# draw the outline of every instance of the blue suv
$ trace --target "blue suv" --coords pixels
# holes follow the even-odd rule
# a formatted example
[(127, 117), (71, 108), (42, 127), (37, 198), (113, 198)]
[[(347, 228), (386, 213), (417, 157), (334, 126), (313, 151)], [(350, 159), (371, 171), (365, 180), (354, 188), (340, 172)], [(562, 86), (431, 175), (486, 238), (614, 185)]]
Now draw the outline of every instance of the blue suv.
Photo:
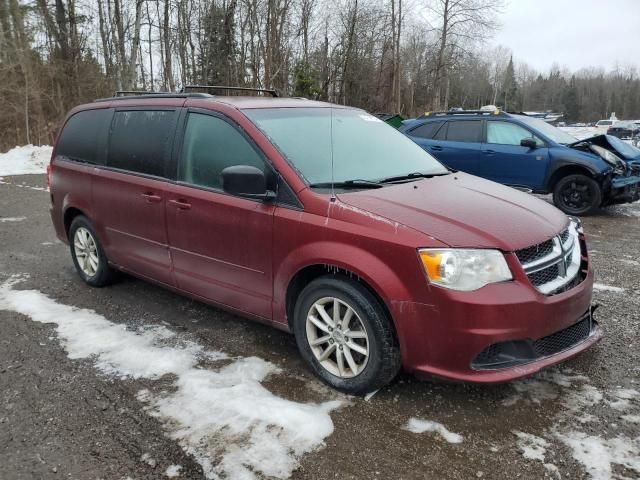
[(541, 194), (552, 193), (554, 204), (569, 215), (585, 215), (602, 206), (640, 200), (640, 150), (613, 136), (599, 135), (583, 140), (579, 140), (540, 119), (521, 114), (506, 113), (499, 110), (489, 111), (470, 111), (428, 112), (416, 119), (406, 120), (399, 129), (424, 149), (450, 168), (462, 171), (501, 183)]

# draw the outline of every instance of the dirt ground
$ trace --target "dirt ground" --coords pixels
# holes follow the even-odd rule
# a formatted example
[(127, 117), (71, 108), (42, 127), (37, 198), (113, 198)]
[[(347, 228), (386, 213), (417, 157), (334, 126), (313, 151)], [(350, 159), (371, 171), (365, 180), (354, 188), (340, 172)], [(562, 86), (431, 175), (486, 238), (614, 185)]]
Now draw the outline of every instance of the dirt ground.
[[(602, 285), (594, 294), (604, 338), (598, 345), (578, 357), (526, 381), (496, 386), (474, 386), (419, 380), (404, 374), (369, 400), (342, 396), (324, 387), (310, 375), (299, 356), (292, 336), (174, 294), (129, 276), (105, 289), (92, 289), (82, 284), (74, 270), (67, 247), (56, 240), (48, 213), (49, 195), (41, 189), (45, 176), (6, 177), (0, 187), (0, 284), (13, 275), (28, 275), (18, 288), (38, 290), (61, 304), (94, 310), (112, 322), (130, 325), (164, 325), (206, 347), (240, 357), (255, 356), (272, 363), (285, 372), (262, 383), (276, 395), (302, 403), (341, 399), (344, 405), (330, 414), (335, 429), (320, 448), (299, 458), (293, 479), (395, 479), (640, 478), (640, 397), (640, 204), (606, 209), (584, 220), (598, 284)], [(70, 360), (58, 339), (53, 325), (41, 324), (13, 311), (0, 311), (0, 479), (165, 479), (168, 466), (181, 465), (180, 478), (203, 478), (202, 465), (168, 436), (161, 420), (148, 414), (137, 394), (149, 381), (115, 378), (97, 370), (91, 359)], [(412, 417), (439, 422), (464, 440), (451, 444), (436, 432), (413, 433), (403, 428)]]

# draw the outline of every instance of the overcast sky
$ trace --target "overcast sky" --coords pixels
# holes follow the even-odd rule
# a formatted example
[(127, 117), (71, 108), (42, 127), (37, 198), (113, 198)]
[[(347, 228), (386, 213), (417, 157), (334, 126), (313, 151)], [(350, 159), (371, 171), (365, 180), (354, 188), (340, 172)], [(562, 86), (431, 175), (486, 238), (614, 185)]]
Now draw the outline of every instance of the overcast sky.
[(591, 66), (601, 66), (608, 70), (616, 64), (640, 66), (640, 0), (507, 0), (507, 5), (501, 18), (502, 26), (492, 42), (512, 49), (515, 61), (525, 61), (538, 70), (547, 71), (554, 62), (573, 70)]

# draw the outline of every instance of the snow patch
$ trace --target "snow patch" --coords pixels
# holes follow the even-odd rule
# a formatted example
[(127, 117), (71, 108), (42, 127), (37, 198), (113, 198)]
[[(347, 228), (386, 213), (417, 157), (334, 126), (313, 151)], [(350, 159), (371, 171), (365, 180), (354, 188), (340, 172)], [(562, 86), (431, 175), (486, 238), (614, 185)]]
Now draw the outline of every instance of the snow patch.
[(167, 477), (171, 478), (178, 477), (180, 474), (181, 469), (182, 471), (182, 466), (178, 465), (171, 465), (166, 469), (165, 474)]
[(153, 468), (155, 468), (157, 464), (156, 460), (154, 458), (153, 459), (149, 453), (145, 453), (141, 456), (140, 460)]
[(640, 415), (625, 415), (621, 416), (621, 418), (629, 423), (640, 424)]
[[(38, 291), (13, 289), (19, 278), (13, 277), (0, 286), (0, 309), (16, 311), (37, 322), (55, 324), (59, 340), (71, 359), (90, 358), (101, 372), (119, 377), (157, 379), (168, 374), (174, 375), (173, 388), (156, 393), (143, 389), (137, 398), (146, 404), (145, 411), (162, 422), (168, 435), (175, 440), (200, 463), (207, 478), (253, 479), (260, 476), (283, 478), (289, 477), (303, 454), (321, 447), (325, 438), (333, 433), (333, 424), (329, 413), (341, 405), (339, 401), (309, 404), (290, 401), (272, 394), (260, 383), (269, 375), (279, 374), (279, 370), (272, 364), (256, 357), (229, 359), (224, 353), (205, 350), (202, 346), (184, 339), (162, 326), (129, 329), (125, 325), (115, 324), (93, 311), (60, 304)], [(232, 361), (217, 370), (200, 367), (202, 359)]]
[(588, 435), (581, 432), (573, 431), (566, 434), (557, 434), (558, 438), (572, 450), (573, 457), (584, 466), (587, 472), (593, 480), (608, 480), (612, 478), (612, 465), (620, 465), (640, 474), (640, 436), (634, 439), (623, 436), (606, 439), (601, 437)]
[(461, 435), (451, 432), (442, 424), (434, 421), (418, 419), (419, 418), (411, 418), (404, 428), (409, 431), (417, 434), (427, 432), (435, 432), (441, 435), (448, 443), (460, 443), (464, 440)]
[(18, 222), (26, 220), (26, 217), (22, 216), (20, 217), (0, 217), (0, 223), (11, 222)]
[(594, 283), (593, 286), (594, 290), (599, 291), (607, 291), (612, 292), (619, 293), (624, 291), (624, 288), (613, 286), (611, 286), (599, 283)]
[(512, 433), (518, 437), (517, 445), (522, 452), (523, 456), (528, 459), (540, 461), (544, 463), (546, 450), (550, 445), (547, 441), (540, 437), (520, 431), (512, 431)]
[(46, 168), (50, 161), (52, 153), (52, 146), (40, 146), (26, 145), (13, 148), (5, 153), (0, 153), (0, 176), (31, 174), (41, 174), (46, 172)]

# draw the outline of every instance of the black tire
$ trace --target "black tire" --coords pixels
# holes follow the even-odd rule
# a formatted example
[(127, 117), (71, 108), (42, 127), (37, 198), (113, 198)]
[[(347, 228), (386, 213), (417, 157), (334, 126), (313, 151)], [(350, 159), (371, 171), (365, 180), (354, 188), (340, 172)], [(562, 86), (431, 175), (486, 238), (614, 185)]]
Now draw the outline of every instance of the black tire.
[[(89, 285), (95, 287), (102, 287), (111, 284), (116, 278), (117, 272), (109, 266), (108, 260), (93, 226), (85, 216), (77, 215), (73, 220), (70, 226), (68, 234), (72, 259), (77, 272), (83, 281)], [(89, 275), (82, 268), (76, 255), (76, 248), (74, 244), (76, 239), (76, 232), (81, 228), (88, 232), (95, 243), (98, 258), (97, 267), (93, 275)]]
[[(397, 375), (401, 365), (399, 346), (391, 320), (374, 295), (362, 285), (352, 280), (328, 274), (313, 281), (303, 289), (296, 303), (293, 322), (293, 328), (299, 350), (302, 356), (317, 376), (328, 385), (341, 392), (358, 395), (374, 391), (386, 385)], [(349, 378), (344, 378), (330, 372), (318, 361), (309, 343), (307, 332), (307, 315), (316, 302), (327, 297), (337, 298), (354, 311), (367, 334), (368, 358), (362, 370), (356, 375)]]
[(582, 216), (591, 214), (596, 209), (601, 206), (602, 200), (602, 193), (600, 185), (594, 179), (582, 174), (571, 174), (560, 179), (556, 184), (553, 191), (553, 199), (555, 206), (567, 214), (571, 215)]

